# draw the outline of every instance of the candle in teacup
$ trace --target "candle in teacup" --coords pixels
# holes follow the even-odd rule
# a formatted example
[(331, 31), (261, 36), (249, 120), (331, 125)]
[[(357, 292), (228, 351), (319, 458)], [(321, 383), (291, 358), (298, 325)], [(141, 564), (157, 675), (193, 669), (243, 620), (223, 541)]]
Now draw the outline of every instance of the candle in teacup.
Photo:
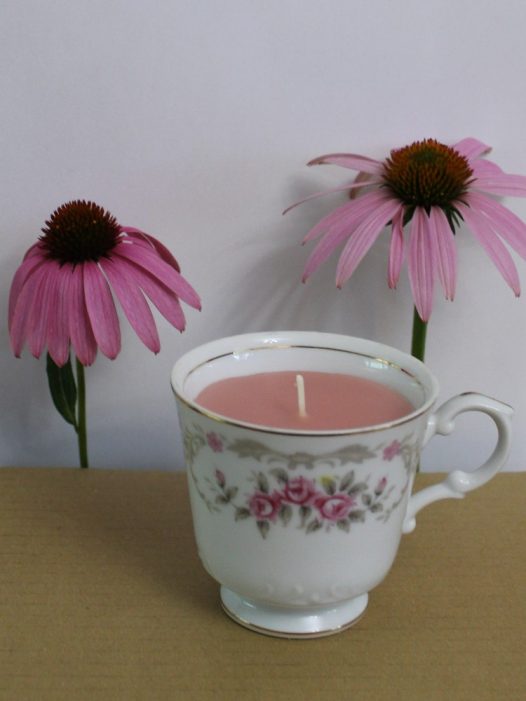
[(349, 374), (314, 371), (290, 371), (265, 372), (226, 378), (210, 384), (200, 391), (195, 400), (197, 404), (214, 413), (236, 420), (275, 428), (309, 430), (341, 430), (381, 424), (398, 419), (412, 412), (414, 408), (402, 394), (379, 382)]

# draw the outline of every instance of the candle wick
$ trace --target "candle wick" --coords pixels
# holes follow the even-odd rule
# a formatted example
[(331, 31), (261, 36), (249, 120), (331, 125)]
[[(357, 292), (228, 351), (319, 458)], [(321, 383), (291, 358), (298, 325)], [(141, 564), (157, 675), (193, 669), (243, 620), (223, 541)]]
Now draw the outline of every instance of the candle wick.
[(298, 412), (300, 417), (305, 418), (307, 417), (306, 405), (305, 390), (305, 385), (303, 376), (301, 374), (297, 374), (296, 377), (297, 401), (298, 405)]

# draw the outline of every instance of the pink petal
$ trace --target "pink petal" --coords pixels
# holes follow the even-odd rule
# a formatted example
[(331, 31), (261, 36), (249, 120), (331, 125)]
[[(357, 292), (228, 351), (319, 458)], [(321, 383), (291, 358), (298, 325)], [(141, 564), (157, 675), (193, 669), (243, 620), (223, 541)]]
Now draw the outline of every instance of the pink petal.
[(121, 305), (128, 320), (142, 342), (154, 353), (158, 353), (160, 349), (160, 342), (155, 323), (152, 313), (141, 291), (135, 283), (133, 276), (128, 273), (130, 266), (125, 260), (101, 259), (99, 264), (107, 277)]
[(66, 363), (69, 357), (69, 337), (68, 312), (69, 285), (73, 267), (68, 265), (59, 267), (55, 280), (55, 285), (51, 288), (50, 303), (50, 312), (47, 336), (47, 345), (49, 354), (55, 363), (60, 367)]
[[(304, 283), (308, 278), (331, 254), (340, 243), (353, 234), (354, 230), (374, 208), (386, 201), (385, 193), (378, 191), (360, 197), (359, 202), (349, 202), (337, 210), (338, 216), (310, 255), (305, 266), (302, 279)], [(332, 220), (332, 215), (328, 215), (306, 236), (304, 242), (314, 233), (324, 221)]]
[(382, 175), (384, 170), (384, 166), (383, 162), (356, 154), (335, 153), (323, 155), (312, 160), (307, 164), (309, 166), (323, 164), (331, 164), (376, 175)]
[(146, 270), (179, 296), (180, 299), (195, 308), (200, 309), (201, 308), (199, 296), (197, 294), (183, 276), (162, 260), (159, 257), (156, 253), (141, 246), (132, 245), (122, 242), (117, 245), (113, 251), (113, 255), (119, 256), (130, 260)]
[(503, 173), (499, 175), (483, 175), (477, 178), (473, 183), (471, 187), (489, 193), (497, 195), (526, 196), (526, 176)]
[(445, 214), (439, 207), (432, 207), (430, 212), (429, 221), (429, 234), (435, 241), (435, 250), (438, 275), (444, 291), (447, 300), (453, 300), (455, 295), (457, 268), (457, 252), (455, 242), (455, 238)]
[(486, 196), (480, 193), (470, 192), (466, 198), (467, 203), (471, 205), (472, 209), (480, 212), (486, 216), (491, 226), (521, 257), (526, 258), (526, 224), (517, 216), (494, 199)]
[(499, 176), (504, 173), (501, 168), (496, 164), (491, 161), (479, 159), (470, 163), (470, 166), (473, 172), (473, 178), (492, 177)]
[(452, 146), (456, 151), (470, 160), (477, 158), (491, 151), (491, 147), (476, 139), (471, 137), (466, 137)]
[(404, 245), (403, 226), (404, 210), (402, 206), (398, 213), (393, 217), (388, 264), (388, 284), (390, 288), (396, 288), (399, 278), (404, 256)]
[(91, 365), (95, 359), (97, 351), (97, 343), (93, 333), (86, 305), (84, 290), (84, 275), (82, 266), (74, 266), (71, 272), (71, 277), (69, 281), (69, 290), (67, 302), (67, 314), (71, 343), (76, 356), (82, 365), (87, 366)]
[(343, 250), (338, 262), (336, 277), (336, 286), (341, 287), (349, 278), (378, 237), (382, 230), (397, 213), (402, 206), (398, 200), (389, 198), (369, 212), (368, 216), (361, 222), (354, 232)]
[(40, 298), (40, 289), (43, 282), (47, 275), (47, 265), (42, 264), (36, 268), (32, 274), (28, 275), (17, 297), (13, 308), (10, 331), (10, 339), (13, 352), (16, 357), (20, 357), (22, 349), (30, 330), (30, 322), (32, 309), (35, 303), (38, 305)]
[(30, 257), (35, 256), (45, 257), (41, 243), (37, 242), (30, 247), (26, 252), (24, 256), (24, 260)]
[(367, 185), (379, 184), (383, 181), (379, 180), (369, 180), (368, 182), (356, 181), (356, 180), (352, 183), (322, 191), (317, 192), (291, 205), (283, 211), (283, 216), (296, 207), (308, 201), (338, 192), (349, 191), (353, 191), (359, 188), (363, 188)]
[(350, 198), (355, 199), (362, 192), (356, 188), (358, 186), (369, 186), (383, 181), (376, 179), (372, 178), (370, 174), (359, 171), (353, 183), (354, 188), (350, 193)]
[(128, 273), (134, 281), (136, 286), (141, 288), (163, 316), (178, 330), (183, 331), (186, 323), (183, 311), (177, 295), (145, 270), (136, 265), (130, 261), (123, 261), (129, 268)]
[(146, 243), (155, 249), (163, 260), (180, 272), (180, 267), (178, 262), (166, 246), (154, 237), (140, 230), (133, 227), (122, 227), (121, 225), (120, 230), (125, 233), (126, 233), (138, 243)]
[(386, 201), (389, 196), (382, 190), (374, 190), (373, 192), (367, 193), (356, 200), (349, 201), (342, 205), (325, 217), (307, 233), (303, 240), (303, 244), (319, 236), (323, 231), (327, 230), (327, 234), (334, 227), (345, 226), (350, 234), (353, 228), (376, 206)]
[(93, 333), (99, 347), (108, 358), (113, 359), (118, 355), (121, 346), (119, 321), (109, 286), (100, 268), (96, 263), (89, 261), (83, 264), (84, 289), (86, 306)]
[(473, 209), (462, 204), (459, 204), (458, 208), (465, 222), (472, 233), (482, 246), (508, 284), (514, 292), (516, 296), (520, 296), (520, 283), (518, 273), (510, 254), (495, 232), (492, 229), (484, 216)]
[(28, 330), (28, 343), (30, 350), (34, 357), (39, 358), (47, 342), (52, 317), (55, 312), (53, 304), (56, 299), (56, 289), (60, 272), (60, 267), (57, 261), (49, 259), (45, 264), (45, 273), (42, 277), (40, 286), (37, 293), (34, 297), (30, 314)]
[(431, 314), (433, 301), (435, 259), (434, 241), (429, 235), (429, 219), (422, 208), (417, 207), (414, 212), (411, 224), (408, 257), (408, 266), (409, 278), (415, 305), (420, 316), (423, 321), (428, 321)]
[(25, 258), (15, 273), (10, 290), (8, 308), (8, 326), (10, 330), (13, 322), (13, 318), (18, 298), (23, 288), (27, 281), (42, 264), (46, 261), (42, 256), (33, 255)]
[(329, 214), (324, 217), (307, 233), (302, 242), (304, 244), (318, 237), (323, 233), (328, 231), (335, 226), (342, 224), (348, 219), (352, 219), (354, 211), (354, 202), (348, 200), (346, 203), (338, 207)]
[(347, 220), (338, 226), (333, 226), (323, 237), (318, 243), (311, 253), (307, 261), (303, 272), (302, 281), (305, 282), (311, 274), (317, 270), (319, 266), (327, 260), (340, 243), (344, 241), (348, 236), (352, 235), (352, 230)]

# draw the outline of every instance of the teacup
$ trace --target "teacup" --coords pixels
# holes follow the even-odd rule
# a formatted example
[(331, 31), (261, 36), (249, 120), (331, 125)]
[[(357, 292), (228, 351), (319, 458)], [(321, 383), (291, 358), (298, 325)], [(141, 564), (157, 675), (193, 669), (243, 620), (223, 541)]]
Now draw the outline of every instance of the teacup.
[[(341, 631), (356, 622), (366, 609), (369, 592), (383, 580), (394, 561), (402, 534), (414, 530), (417, 511), (440, 498), (459, 498), (490, 480), (502, 467), (509, 451), (512, 410), (508, 405), (477, 393), (458, 394), (433, 411), (439, 384), (427, 367), (415, 358), (387, 345), (348, 336), (313, 332), (286, 331), (247, 334), (213, 341), (186, 353), (174, 366), (171, 379), (183, 434), (193, 521), (198, 551), (205, 569), (221, 584), (221, 601), (225, 612), (242, 625), (256, 631), (282, 637), (316, 637)], [(203, 388), (218, 380), (229, 377), (284, 370), (300, 372), (325, 371), (372, 379), (396, 391), (409, 401), (413, 410), (391, 421), (357, 428), (330, 430), (292, 430), (251, 423), (218, 415), (194, 401)], [(442, 482), (411, 495), (414, 476), (420, 461), (420, 451), (433, 435), (451, 433), (456, 415), (471, 410), (489, 414), (499, 430), (496, 448), (485, 464), (472, 472), (453, 471)]]

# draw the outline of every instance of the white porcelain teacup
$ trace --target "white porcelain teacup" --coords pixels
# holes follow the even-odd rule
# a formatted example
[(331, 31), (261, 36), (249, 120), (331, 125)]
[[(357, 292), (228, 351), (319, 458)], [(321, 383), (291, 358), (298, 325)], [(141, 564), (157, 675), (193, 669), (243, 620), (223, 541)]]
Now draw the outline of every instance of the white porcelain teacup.
[[(382, 581), (394, 561), (402, 534), (413, 530), (419, 509), (442, 498), (458, 498), (489, 481), (501, 468), (509, 451), (511, 407), (474, 392), (455, 396), (433, 412), (439, 385), (425, 365), (411, 356), (386, 345), (341, 335), (290, 331), (247, 334), (213, 341), (186, 353), (175, 365), (171, 376), (183, 434), (196, 542), (204, 567), (221, 585), (221, 601), (226, 612), (242, 625), (267, 634), (290, 637), (322, 636), (344, 629), (356, 621), (367, 607), (368, 592)], [(346, 430), (309, 431), (277, 429), (225, 418), (200, 407), (194, 399), (205, 386), (226, 377), (278, 370), (326, 371), (370, 378), (396, 390), (410, 401), (415, 411), (387, 423)], [(433, 435), (451, 433), (456, 415), (471, 410), (484, 412), (493, 419), (499, 432), (496, 448), (486, 463), (473, 472), (453, 471), (439, 484), (410, 495), (422, 448)]]

